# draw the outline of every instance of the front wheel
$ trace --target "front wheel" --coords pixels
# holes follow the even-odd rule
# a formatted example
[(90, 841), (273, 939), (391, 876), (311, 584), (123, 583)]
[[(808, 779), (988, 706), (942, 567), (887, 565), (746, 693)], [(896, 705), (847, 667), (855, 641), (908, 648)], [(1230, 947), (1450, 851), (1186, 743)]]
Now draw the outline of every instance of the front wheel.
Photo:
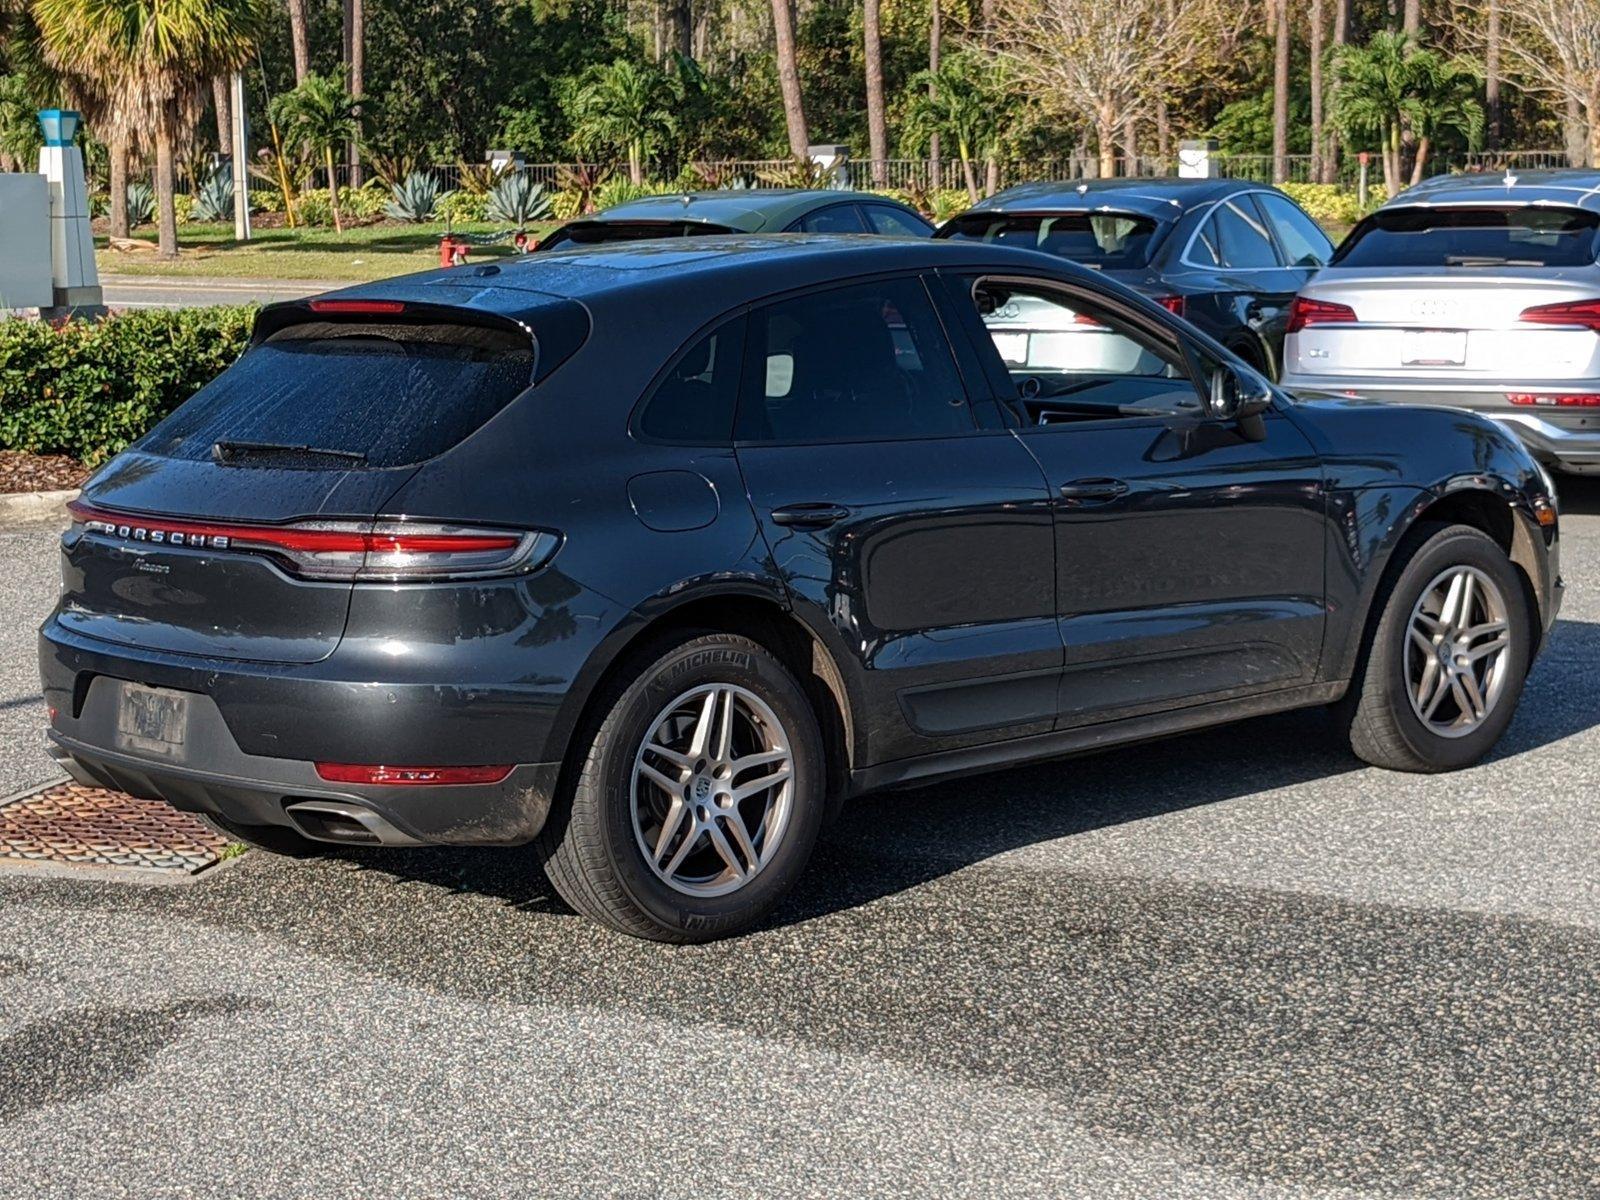
[(789, 891), (810, 857), (824, 814), (824, 758), (818, 722), (798, 682), (777, 658), (752, 639), (716, 632), (659, 646), (639, 656), (599, 701), (603, 713), (568, 798), (553, 814), (538, 844), (550, 883), (576, 911), (628, 934), (677, 943), (712, 940), (748, 929)]
[(1360, 758), (1379, 767), (1415, 772), (1438, 772), (1467, 766), (1483, 757), (1501, 737), (1513, 716), (1531, 660), (1532, 625), (1526, 594), (1516, 567), (1495, 541), (1471, 527), (1438, 525), (1420, 528), (1410, 537), (1408, 558), (1376, 602), (1382, 607), (1362, 666), (1339, 710), (1347, 722), (1351, 747)]

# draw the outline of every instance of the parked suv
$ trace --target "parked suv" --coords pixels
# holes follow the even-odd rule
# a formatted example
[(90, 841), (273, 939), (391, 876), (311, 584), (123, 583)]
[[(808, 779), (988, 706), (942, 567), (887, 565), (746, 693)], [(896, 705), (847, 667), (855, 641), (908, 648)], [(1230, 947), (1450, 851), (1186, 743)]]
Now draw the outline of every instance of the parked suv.
[[(1388, 768), (1434, 772), (1476, 762), (1504, 731), (1559, 600), (1555, 501), (1526, 450), (1494, 423), (1439, 409), (1292, 402), (1216, 343), (1129, 290), (1058, 259), (982, 243), (807, 237), (641, 242), (433, 272), (264, 309), (243, 358), (87, 482), (62, 543), (63, 591), (39, 638), (52, 752), (77, 779), (168, 800), (259, 846), (511, 844), (535, 840), (552, 883), (576, 910), (641, 937), (692, 942), (747, 929), (792, 888), (832, 807), (853, 793), (1125, 743), (1303, 705), (1335, 704), (1356, 754)], [(1004, 327), (1012, 308), (1056, 309), (1045, 333)], [(1055, 329), (1082, 319), (1102, 344), (1091, 357)]]
[(1377, 401), (1464, 407), (1484, 412), (1518, 434), (1541, 460), (1564, 471), (1600, 474), (1600, 171), (1544, 171), (1519, 174), (1442, 176), (1409, 189), (1354, 227), (1328, 266), (1300, 293), (1290, 315), (1284, 384), (1292, 389), (1339, 393)]

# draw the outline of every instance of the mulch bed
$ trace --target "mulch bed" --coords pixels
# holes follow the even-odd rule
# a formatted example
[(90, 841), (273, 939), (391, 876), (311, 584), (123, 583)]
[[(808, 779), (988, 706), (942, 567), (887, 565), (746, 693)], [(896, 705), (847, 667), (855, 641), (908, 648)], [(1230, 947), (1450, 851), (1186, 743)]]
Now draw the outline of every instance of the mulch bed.
[(0, 450), (0, 493), (17, 493), (74, 489), (80, 487), (89, 474), (89, 469), (71, 457), (64, 455), (40, 455), (11, 450)]

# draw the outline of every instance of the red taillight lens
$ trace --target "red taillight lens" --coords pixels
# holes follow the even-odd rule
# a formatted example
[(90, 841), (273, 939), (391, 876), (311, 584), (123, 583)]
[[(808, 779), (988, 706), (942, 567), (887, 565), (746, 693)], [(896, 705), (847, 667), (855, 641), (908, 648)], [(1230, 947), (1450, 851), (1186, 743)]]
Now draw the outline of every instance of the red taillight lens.
[(1352, 323), (1358, 320), (1356, 312), (1348, 305), (1296, 296), (1292, 302), (1285, 331), (1292, 334), (1312, 325), (1335, 323)]
[(1154, 297), (1155, 303), (1177, 316), (1182, 317), (1185, 312), (1185, 298), (1180, 295)]
[(1081, 312), (1074, 312), (1073, 317), (1073, 321), (1075, 325), (1103, 329), (1107, 327), (1104, 324), (1088, 314)]
[(1531, 307), (1522, 311), (1519, 318), (1522, 322), (1549, 325), (1581, 327), (1600, 332), (1600, 298), (1579, 301), (1555, 303)]
[(1588, 393), (1566, 394), (1551, 394), (1520, 392), (1507, 394), (1506, 398), (1512, 405), (1523, 406), (1558, 407), (1600, 407), (1600, 394)]
[(405, 302), (394, 301), (348, 299), (323, 299), (309, 301), (309, 307), (313, 312), (321, 314), (374, 315), (390, 315), (404, 312), (406, 308)]
[(319, 777), (326, 781), (338, 783), (413, 786), (479, 784), (501, 783), (514, 769), (509, 765), (481, 766), (392, 766), (317, 762), (314, 767)]
[(304, 578), (396, 582), (489, 576), (531, 569), (546, 561), (558, 545), (558, 537), (547, 531), (511, 531), (404, 522), (309, 522), (277, 526), (157, 518), (103, 511), (75, 500), (68, 507), (75, 523), (86, 532), (144, 544), (258, 554), (272, 558), (291, 573)]

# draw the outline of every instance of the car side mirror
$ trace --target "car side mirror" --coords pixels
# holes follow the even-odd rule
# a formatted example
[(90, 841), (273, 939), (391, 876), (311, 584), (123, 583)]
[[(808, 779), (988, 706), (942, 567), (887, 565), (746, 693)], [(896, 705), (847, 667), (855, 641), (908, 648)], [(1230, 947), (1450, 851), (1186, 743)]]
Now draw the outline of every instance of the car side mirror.
[(1207, 405), (1209, 417), (1221, 421), (1242, 421), (1259, 416), (1270, 408), (1272, 400), (1271, 388), (1265, 379), (1248, 368), (1224, 363), (1218, 365), (1211, 375)]

